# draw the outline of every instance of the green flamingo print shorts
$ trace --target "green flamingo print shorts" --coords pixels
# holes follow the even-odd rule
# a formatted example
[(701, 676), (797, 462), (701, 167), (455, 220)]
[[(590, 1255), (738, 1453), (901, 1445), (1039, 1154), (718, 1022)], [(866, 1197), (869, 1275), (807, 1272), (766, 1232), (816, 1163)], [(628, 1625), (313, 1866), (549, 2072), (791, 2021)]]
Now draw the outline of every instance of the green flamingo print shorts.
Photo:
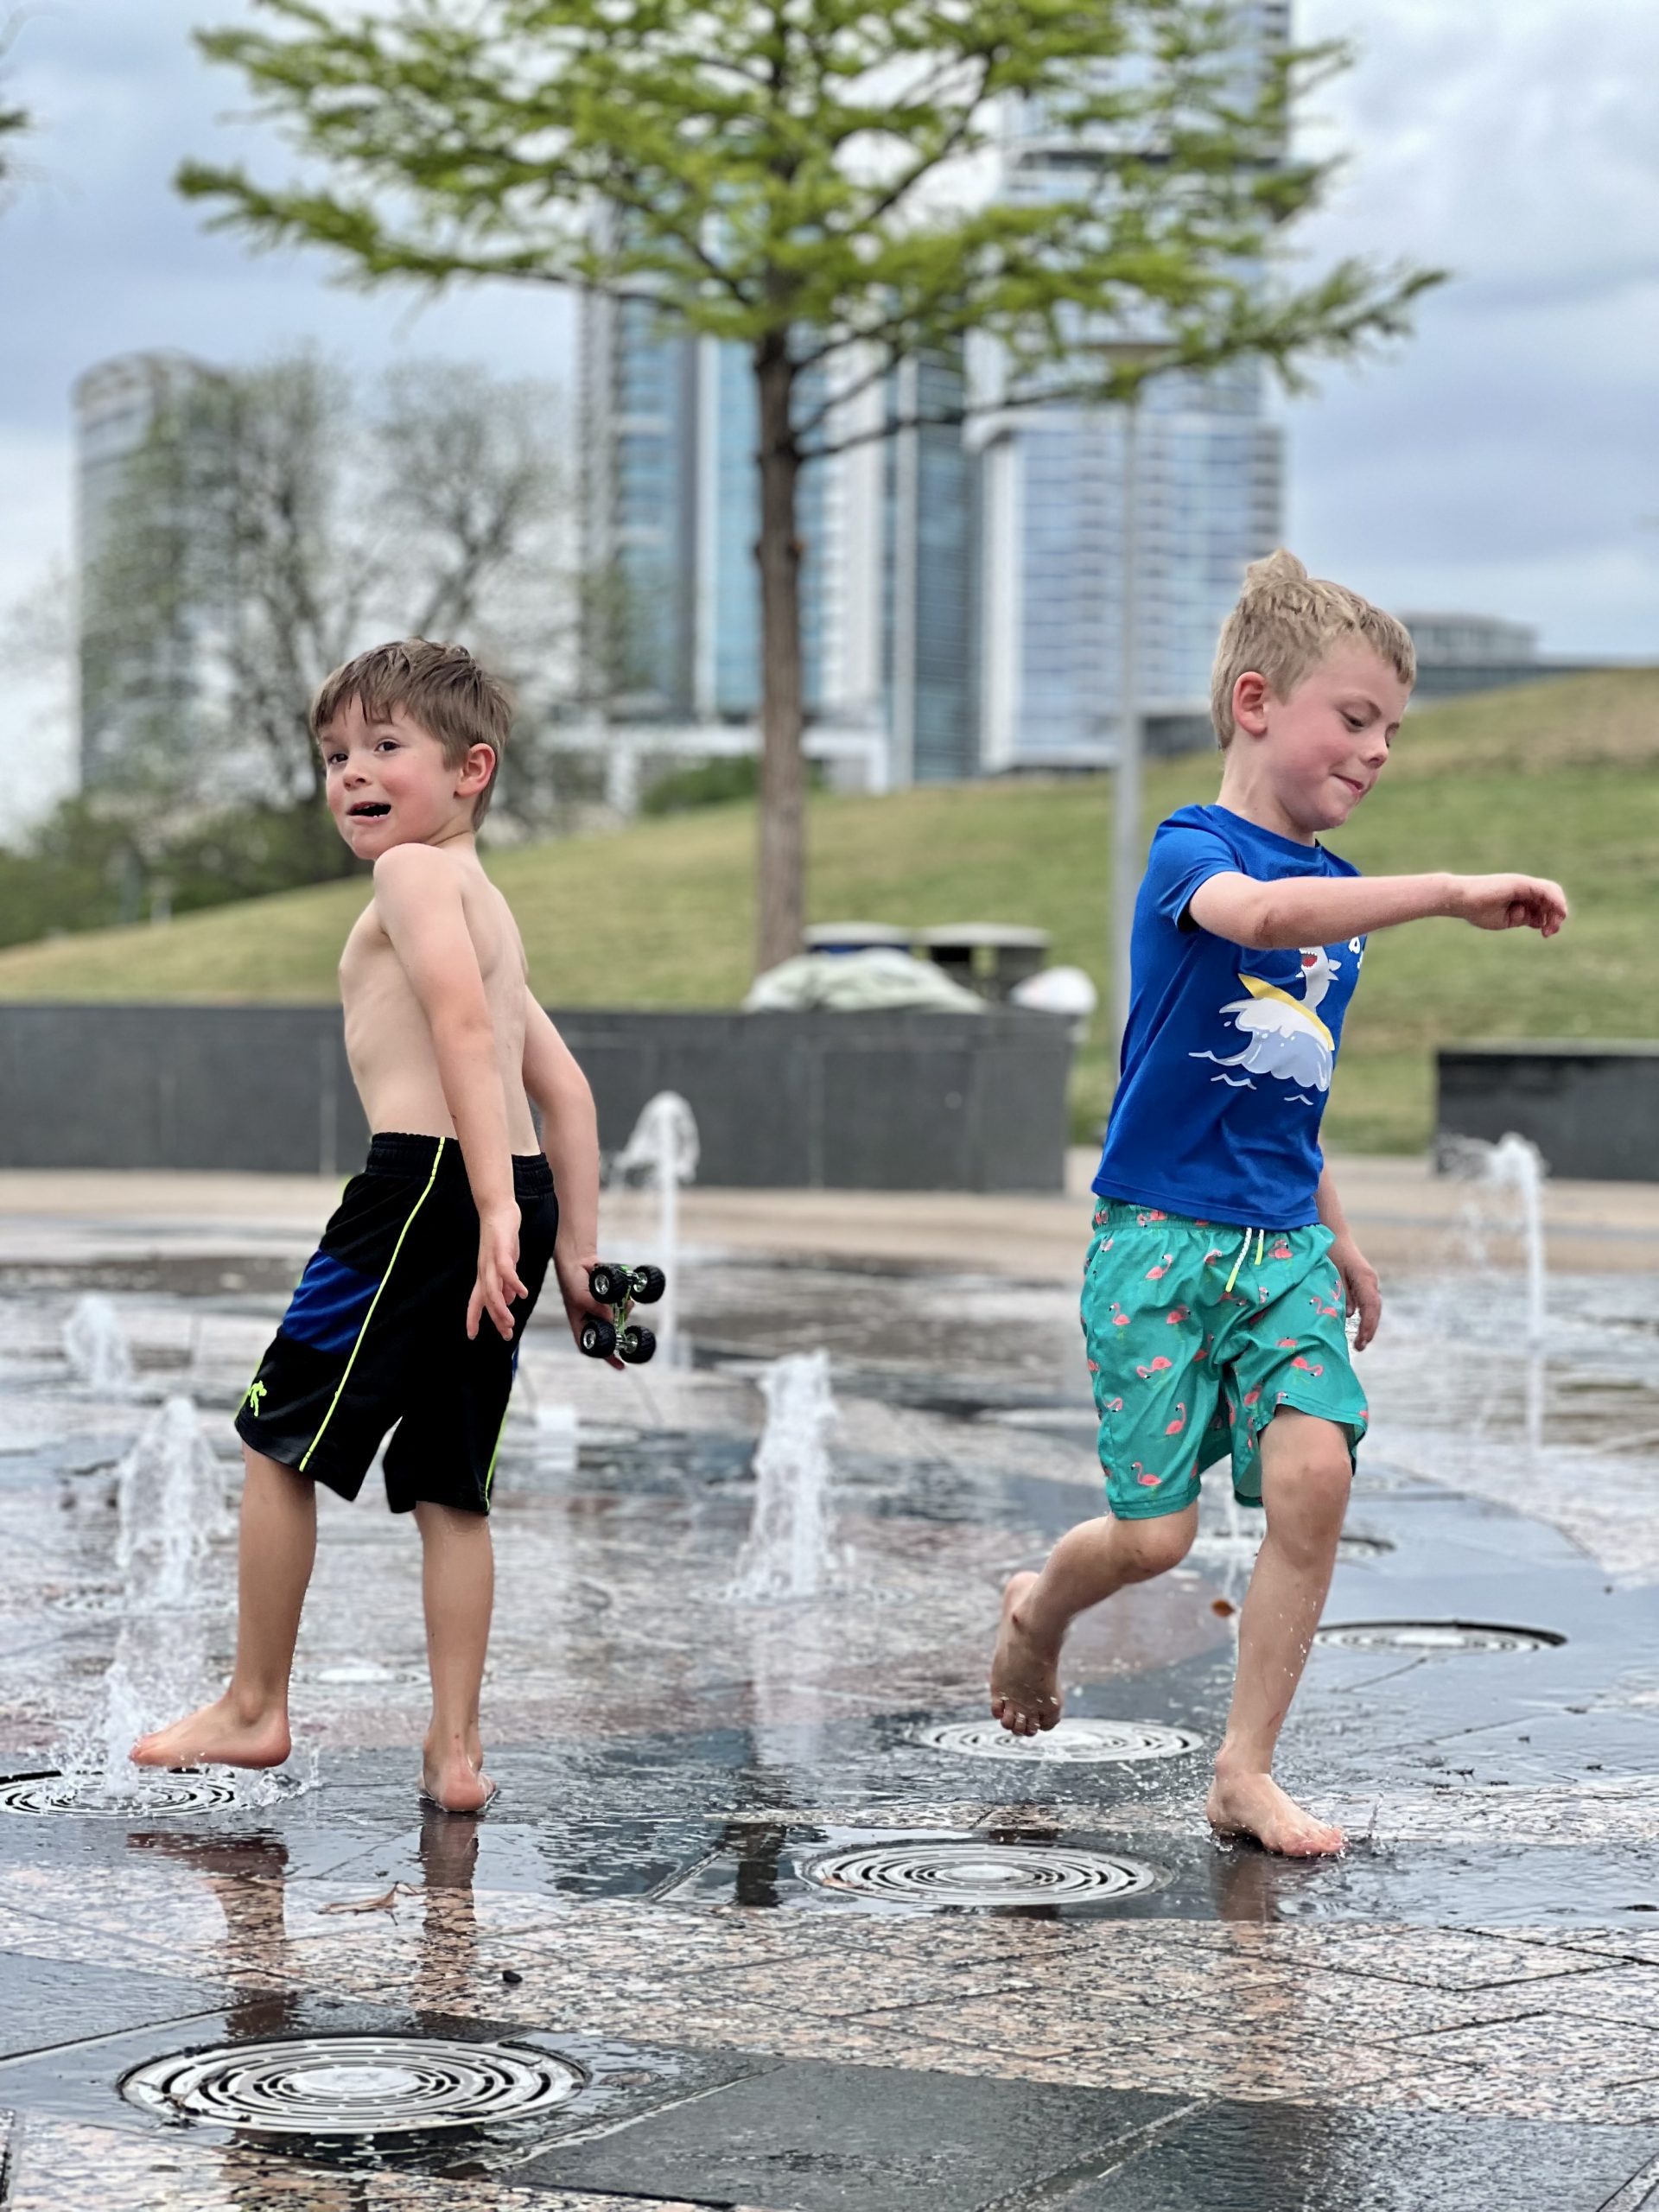
[(1185, 1510), (1198, 1499), (1203, 1470), (1230, 1455), (1235, 1496), (1250, 1505), (1262, 1503), (1261, 1436), (1275, 1413), (1285, 1407), (1333, 1421), (1346, 1431), (1351, 1457), (1367, 1426), (1367, 1406), (1351, 1364), (1340, 1276), (1330, 1255), (1332, 1233), (1322, 1226), (1274, 1231), (1196, 1221), (1133, 1203), (1107, 1198), (1097, 1203), (1084, 1279), (1081, 1315), (1099, 1423), (1099, 1449), (1111, 1515), (1121, 1519), (1154, 1518)]

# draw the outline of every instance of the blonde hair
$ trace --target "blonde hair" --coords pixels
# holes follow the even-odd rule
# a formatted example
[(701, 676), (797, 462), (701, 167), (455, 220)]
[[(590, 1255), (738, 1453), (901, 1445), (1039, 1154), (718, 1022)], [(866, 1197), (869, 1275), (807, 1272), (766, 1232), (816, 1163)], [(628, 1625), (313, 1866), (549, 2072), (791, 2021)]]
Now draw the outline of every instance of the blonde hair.
[(353, 699), (367, 719), (380, 719), (400, 707), (440, 743), (447, 766), (461, 768), (473, 746), (490, 746), (496, 760), (489, 782), (474, 801), (474, 825), (484, 819), (499, 778), (512, 716), (512, 698), (505, 687), (485, 671), (465, 647), (416, 639), (389, 642), (359, 654), (324, 679), (311, 704), (308, 726), (315, 741)]
[(1349, 588), (1330, 581), (1311, 578), (1301, 562), (1282, 547), (1247, 568), (1240, 598), (1222, 627), (1211, 677), (1211, 712), (1218, 743), (1225, 750), (1235, 734), (1232, 703), (1235, 683), (1247, 671), (1261, 674), (1276, 697), (1282, 700), (1338, 644), (1351, 638), (1369, 645), (1408, 689), (1414, 683), (1416, 669), (1414, 644), (1403, 624)]

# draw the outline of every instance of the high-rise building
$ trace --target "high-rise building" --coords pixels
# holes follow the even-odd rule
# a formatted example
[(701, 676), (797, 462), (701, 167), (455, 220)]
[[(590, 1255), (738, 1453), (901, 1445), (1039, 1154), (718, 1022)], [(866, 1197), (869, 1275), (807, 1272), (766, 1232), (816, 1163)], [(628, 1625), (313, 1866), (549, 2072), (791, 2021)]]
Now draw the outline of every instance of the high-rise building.
[[(582, 335), (585, 562), (595, 615), (590, 626), (590, 677), (614, 719), (637, 730), (658, 723), (688, 751), (719, 731), (752, 725), (760, 707), (760, 595), (754, 548), (759, 525), (756, 402), (750, 359), (741, 346), (673, 331), (647, 302), (588, 299)], [(855, 436), (849, 449), (810, 461), (799, 479), (803, 655), (809, 751), (850, 750), (880, 784), (957, 778), (977, 766), (976, 464), (957, 427), (886, 428), (950, 403), (960, 385), (938, 365), (910, 363), (887, 379), (867, 385), (856, 359), (834, 361), (824, 381), (802, 378), (803, 417), (830, 404), (829, 437)]]
[[(1267, 413), (1266, 373), (1256, 365), (1153, 379), (1133, 410), (1060, 402), (977, 413), (969, 431), (926, 418), (948, 414), (963, 392), (956, 370), (921, 359), (871, 384), (855, 358), (831, 365), (842, 385), (804, 394), (810, 406), (831, 401), (831, 430), (863, 441), (805, 471), (801, 485), (804, 653), (808, 712), (818, 730), (876, 731), (893, 785), (1024, 768), (1094, 767), (1111, 760), (1121, 719), (1125, 560), (1134, 558), (1136, 700), (1147, 739), (1154, 748), (1209, 741), (1208, 683), (1216, 637), (1248, 564), (1278, 542), (1281, 512), (1281, 431)], [(648, 302), (609, 303), (594, 296), (585, 308), (583, 355), (588, 569), (607, 579), (613, 650), (604, 684), (613, 715), (707, 728), (752, 721), (760, 700), (760, 591), (753, 550), (758, 524), (753, 376), (743, 349), (673, 334)], [(1083, 175), (1096, 181), (1102, 147), (1068, 136), (1037, 102), (1011, 108), (1001, 143), (1002, 191), (1014, 200), (1075, 194)], [(1287, 0), (1236, 0), (1240, 79), (1288, 36)], [(988, 346), (971, 364), (976, 406), (995, 399), (997, 365)], [(1124, 498), (1132, 420), (1134, 500)]]
[[(1279, 541), (1281, 511), (1281, 431), (1266, 413), (1266, 377), (1259, 365), (1243, 362), (1207, 378), (1179, 374), (1151, 379), (1135, 408), (1079, 406), (1058, 401), (981, 416), (976, 432), (983, 445), (985, 643), (982, 762), (988, 770), (1092, 766), (1110, 760), (1121, 722), (1125, 563), (1134, 559), (1135, 693), (1148, 743), (1168, 747), (1207, 741), (1209, 674), (1217, 630), (1236, 599), (1244, 567)], [(1004, 193), (1015, 200), (1069, 195), (1097, 168), (1100, 149), (1069, 141), (1034, 103), (1012, 111), (1002, 149)], [(1242, 68), (1287, 38), (1284, 0), (1241, 0), (1236, 12)], [(1126, 516), (1125, 483), (1134, 484), (1133, 512)]]
[[(147, 747), (188, 744), (210, 683), (211, 642), (226, 618), (225, 607), (200, 603), (199, 585), (204, 565), (188, 542), (188, 472), (201, 457), (191, 450), (206, 416), (190, 403), (217, 378), (215, 371), (182, 353), (159, 351), (118, 357), (86, 372), (74, 386), (81, 616), (79, 644), (79, 757), (82, 785), (88, 789), (117, 785), (139, 773)], [(143, 621), (137, 622), (124, 584), (122, 563), (144, 563)], [(157, 562), (177, 573), (156, 578)]]

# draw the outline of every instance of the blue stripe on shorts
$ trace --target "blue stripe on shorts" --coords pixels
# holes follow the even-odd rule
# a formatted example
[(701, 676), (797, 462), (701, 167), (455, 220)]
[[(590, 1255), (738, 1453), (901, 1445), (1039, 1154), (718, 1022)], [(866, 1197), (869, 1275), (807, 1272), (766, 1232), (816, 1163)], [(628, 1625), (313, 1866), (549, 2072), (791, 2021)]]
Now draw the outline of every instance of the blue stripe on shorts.
[(353, 1268), (326, 1251), (317, 1251), (308, 1262), (280, 1327), (287, 1337), (329, 1353), (346, 1353), (353, 1349), (379, 1285), (378, 1280)]

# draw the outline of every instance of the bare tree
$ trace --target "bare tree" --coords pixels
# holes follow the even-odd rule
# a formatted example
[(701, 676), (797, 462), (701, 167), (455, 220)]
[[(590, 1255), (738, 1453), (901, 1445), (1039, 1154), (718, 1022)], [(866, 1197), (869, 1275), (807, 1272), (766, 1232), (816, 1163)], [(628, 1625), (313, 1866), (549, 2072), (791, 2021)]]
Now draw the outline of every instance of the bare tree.
[[(86, 577), (81, 645), (84, 715), (93, 738), (87, 781), (156, 811), (193, 804), (315, 810), (322, 774), (306, 729), (306, 703), (326, 673), (356, 650), (384, 634), (435, 634), (476, 645), (523, 693), (527, 743), (551, 707), (571, 588), (561, 561), (561, 485), (549, 453), (552, 396), (537, 385), (498, 383), (479, 370), (444, 364), (410, 365), (394, 372), (361, 404), (340, 372), (308, 355), (251, 371), (199, 376), (157, 417), (105, 513)], [(320, 818), (315, 855), (320, 873), (352, 863)], [(521, 772), (515, 787), (533, 795), (537, 779)]]

